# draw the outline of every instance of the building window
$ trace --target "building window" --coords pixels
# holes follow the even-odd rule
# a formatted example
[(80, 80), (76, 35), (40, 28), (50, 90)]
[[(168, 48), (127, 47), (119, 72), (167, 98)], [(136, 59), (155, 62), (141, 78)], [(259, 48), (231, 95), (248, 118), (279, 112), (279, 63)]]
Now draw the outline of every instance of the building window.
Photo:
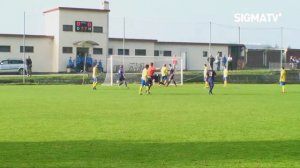
[(93, 54), (98, 55), (102, 55), (103, 53), (103, 49), (101, 48), (93, 48)]
[[(33, 53), (34, 51), (34, 47), (32, 46), (25, 46), (25, 53)], [(24, 46), (20, 46), (20, 52), (23, 53), (24, 51)]]
[(103, 27), (95, 26), (94, 27), (94, 32), (97, 33), (103, 33)]
[(163, 56), (172, 56), (172, 51), (164, 51), (163, 54)]
[(63, 25), (63, 31), (73, 31), (73, 25)]
[(155, 50), (154, 52), (154, 56), (159, 56), (159, 50)]
[(110, 47), (108, 51), (109, 55), (113, 55), (113, 49), (111, 48)]
[(73, 48), (71, 47), (63, 47), (62, 50), (63, 48), (63, 53), (73, 53)]
[(11, 46), (0, 46), (0, 52), (11, 52)]
[(0, 62), (2, 63), (0, 64), (4, 64), (4, 65), (9, 63), (8, 60), (4, 60)]
[(12, 64), (23, 64), (23, 61), (21, 60), (9, 60), (9, 63)]
[(207, 51), (203, 51), (203, 57), (208, 57), (208, 52)]
[(138, 56), (146, 56), (146, 50), (144, 49), (136, 49), (135, 51), (135, 55)]
[(125, 54), (123, 54), (123, 49), (118, 49), (118, 55), (129, 55), (129, 49), (125, 49)]

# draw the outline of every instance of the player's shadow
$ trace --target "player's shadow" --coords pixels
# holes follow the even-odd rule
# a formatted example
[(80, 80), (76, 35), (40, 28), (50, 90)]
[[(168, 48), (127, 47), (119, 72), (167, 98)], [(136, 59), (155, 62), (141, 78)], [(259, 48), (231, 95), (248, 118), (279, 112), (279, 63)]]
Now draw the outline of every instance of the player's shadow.
[[(250, 167), (256, 166), (261, 167), (257, 164), (267, 164), (271, 167), (282, 167), (296, 165), (300, 165), (300, 141), (259, 141), (237, 142), (189, 142), (175, 143), (144, 141), (117, 141), (95, 140), (89, 141), (69, 141), (47, 142), (0, 142), (0, 167), (180, 167), (184, 166), (191, 167), (198, 165), (200, 168), (202, 164), (207, 164), (206, 166), (213, 164), (220, 164), (227, 163), (237, 165), (236, 167), (242, 167), (243, 163), (251, 163), (256, 165), (250, 165)], [(285, 166), (284, 162), (290, 163)]]

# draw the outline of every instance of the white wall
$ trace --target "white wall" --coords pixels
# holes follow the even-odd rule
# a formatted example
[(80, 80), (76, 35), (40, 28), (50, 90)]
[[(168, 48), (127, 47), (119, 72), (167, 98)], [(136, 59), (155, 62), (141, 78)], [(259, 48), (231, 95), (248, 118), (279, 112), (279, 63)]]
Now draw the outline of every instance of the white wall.
[[(153, 41), (141, 40), (126, 40), (125, 43), (125, 49), (129, 49), (130, 51), (129, 55), (135, 56), (135, 49), (146, 49), (147, 53), (147, 56), (153, 56), (154, 54), (154, 50), (158, 50), (161, 51), (160, 57), (161, 56), (163, 56), (162, 52), (165, 51), (172, 51), (172, 55), (182, 56), (184, 52), (186, 56), (185, 65), (185, 69), (190, 70), (202, 70), (205, 63), (207, 63), (207, 57), (203, 57), (203, 52), (205, 51), (209, 52), (209, 48), (208, 44), (194, 43), (168, 43), (164, 42), (162, 43)], [(214, 57), (215, 56), (220, 52), (224, 54), (228, 55), (228, 45), (212, 44), (211, 47), (211, 53)], [(109, 48), (113, 48), (113, 55), (118, 55), (117, 50), (123, 48), (123, 44), (122, 39), (110, 39), (109, 46)]]
[[(203, 52), (205, 51), (209, 52), (209, 48), (208, 45), (204, 44), (181, 43), (160, 43), (158, 42), (155, 47), (156, 50), (165, 51), (172, 51), (172, 55), (182, 55), (182, 53), (186, 53), (186, 66), (187, 70), (203, 70), (203, 65), (208, 62), (207, 61), (207, 57), (203, 57)], [(213, 56), (217, 55), (219, 51), (220, 52), (227, 55), (228, 51), (228, 46), (226, 45), (216, 45), (212, 44), (211, 48), (211, 52)]]
[[(103, 54), (101, 55), (93, 55), (93, 47), (89, 47), (89, 54), (91, 54), (93, 59), (102, 60), (104, 63), (106, 58), (107, 53), (108, 41), (108, 12), (98, 11), (82, 11), (66, 10), (62, 9), (64, 10), (60, 10), (59, 41), (59, 48), (57, 52), (59, 53), (58, 71), (66, 71), (67, 60), (68, 60), (70, 56), (75, 59), (77, 52), (77, 46), (73, 46), (74, 42), (81, 41), (93, 41), (99, 44), (98, 46), (93, 46), (96, 48), (102, 48)], [(103, 27), (103, 33), (85, 32), (75, 32), (75, 21), (91, 21), (93, 24), (93, 26), (98, 26)], [(73, 47), (73, 54), (65, 54), (61, 51), (63, 47)], [(69, 32), (63, 31), (63, 25), (73, 25), (73, 32)]]
[[(129, 55), (134, 56), (135, 56), (135, 49), (145, 49), (146, 51), (146, 55), (149, 56), (154, 56), (154, 43), (153, 41), (135, 40), (126, 40), (125, 43), (125, 49), (129, 49)], [(112, 48), (113, 50), (113, 55), (118, 55), (118, 49), (123, 49), (123, 42), (120, 38), (120, 40), (116, 39), (110, 39), (109, 42), (109, 48)]]
[(51, 61), (53, 69), (52, 68), (51, 72), (59, 72), (58, 68), (59, 56), (58, 52), (54, 52), (59, 50), (59, 15), (59, 11), (57, 10), (58, 11), (53, 11), (48, 13), (44, 13), (45, 23), (45, 34), (48, 35), (54, 36), (52, 48), (53, 55), (52, 56), (53, 59)]
[[(53, 44), (53, 38), (47, 37), (26, 37), (26, 41), (25, 45), (28, 46), (33, 46), (34, 48), (34, 52), (32, 53), (25, 53), (26, 59), (29, 55), (31, 57), (33, 64), (32, 71), (35, 72), (52, 72), (53, 68), (52, 59), (53, 61), (53, 52), (52, 48)], [(0, 60), (7, 59), (23, 59), (23, 54), (20, 50), (20, 46), (23, 46), (23, 38), (20, 34), (20, 36), (11, 35), (13, 36), (1, 36), (0, 34), (0, 45), (6, 45), (11, 46), (11, 52), (0, 52)]]

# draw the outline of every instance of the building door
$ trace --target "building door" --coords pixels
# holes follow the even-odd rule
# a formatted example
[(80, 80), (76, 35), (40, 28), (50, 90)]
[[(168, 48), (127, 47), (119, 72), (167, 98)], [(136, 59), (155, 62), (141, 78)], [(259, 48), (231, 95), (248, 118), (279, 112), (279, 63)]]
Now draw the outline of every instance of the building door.
[(244, 50), (243, 46), (239, 45), (232, 45), (234, 46), (229, 46), (229, 54), (231, 55), (233, 60), (232, 65), (233, 65), (233, 69), (237, 69), (242, 67), (238, 67), (238, 63), (242, 61), (244, 61), (244, 56), (243, 58), (242, 54)]
[(77, 55), (78, 56), (82, 56), (80, 57), (88, 56), (89, 52), (89, 48), (79, 47), (77, 47), (77, 53), (76, 51)]

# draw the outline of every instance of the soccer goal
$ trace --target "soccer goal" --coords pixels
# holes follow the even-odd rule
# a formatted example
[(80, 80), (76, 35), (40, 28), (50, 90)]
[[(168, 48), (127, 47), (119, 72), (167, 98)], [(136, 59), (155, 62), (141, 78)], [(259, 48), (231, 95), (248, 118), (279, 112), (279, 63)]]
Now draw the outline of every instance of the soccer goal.
[[(107, 65), (107, 71), (105, 79), (103, 84), (112, 86), (118, 83), (118, 71), (121, 65), (123, 65), (127, 82), (132, 83), (139, 83), (141, 78), (141, 73), (144, 68), (146, 64), (150, 64), (152, 62), (154, 63), (154, 67), (160, 69), (165, 63), (169, 69), (169, 64), (173, 65), (174, 61), (175, 60), (171, 57), (159, 56), (132, 56), (112, 55), (108, 58)], [(183, 56), (177, 56), (176, 58), (175, 73), (175, 80), (177, 84), (182, 85), (183, 83), (183, 72), (185, 61)], [(156, 74), (158, 78), (157, 80), (160, 80), (160, 70), (158, 70), (154, 73)]]

